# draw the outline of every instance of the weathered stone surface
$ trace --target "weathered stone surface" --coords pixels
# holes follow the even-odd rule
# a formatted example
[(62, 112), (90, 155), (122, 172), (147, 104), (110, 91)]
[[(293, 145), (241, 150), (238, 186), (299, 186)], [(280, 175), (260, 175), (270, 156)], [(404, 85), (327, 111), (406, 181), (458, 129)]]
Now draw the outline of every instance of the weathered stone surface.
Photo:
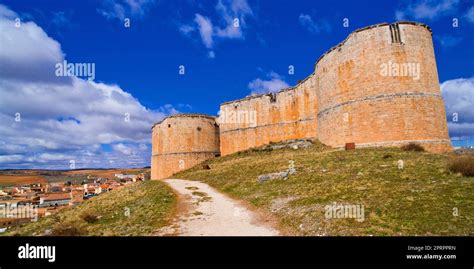
[[(354, 33), (338, 48), (326, 54), (316, 65), (318, 101), (318, 137), (321, 142), (334, 147), (342, 147), (348, 142), (355, 142), (356, 146), (398, 146), (412, 141), (422, 144), (427, 150), (439, 152), (451, 149), (447, 128), (444, 104), (441, 98), (431, 33), (426, 27), (420, 25), (399, 23), (401, 43), (392, 43), (389, 24)], [(384, 76), (381, 72), (381, 64), (391, 63), (412, 63), (419, 64), (419, 79), (408, 76)]]
[(168, 117), (155, 125), (152, 129), (152, 151), (151, 174), (151, 179), (164, 179), (181, 170), (187, 169), (203, 161), (214, 157), (219, 154), (219, 129), (215, 121), (215, 118), (210, 116), (197, 114), (181, 114)]
[(234, 113), (247, 112), (255, 113), (256, 117), (256, 121), (254, 125), (247, 121), (230, 122), (220, 118), (219, 121), (221, 137), (221, 154), (225, 155), (250, 148), (257, 147), (273, 142), (278, 142), (292, 139), (313, 138), (317, 138), (317, 101), (316, 92), (314, 86), (314, 75), (312, 74), (295, 87), (280, 92), (273, 95), (269, 94), (249, 97), (239, 100), (227, 103), (221, 104), (221, 111), (233, 111)]
[(312, 146), (313, 144), (311, 140), (303, 139), (292, 139), (294, 140), (289, 140), (282, 142), (284, 143), (270, 144), (264, 147), (266, 148), (270, 148), (273, 150), (285, 148), (300, 149), (308, 148)]
[(296, 171), (294, 168), (290, 168), (290, 169), (284, 171), (266, 174), (258, 176), (257, 181), (260, 183), (271, 180), (280, 179), (286, 180), (288, 177), (288, 176), (296, 173)]

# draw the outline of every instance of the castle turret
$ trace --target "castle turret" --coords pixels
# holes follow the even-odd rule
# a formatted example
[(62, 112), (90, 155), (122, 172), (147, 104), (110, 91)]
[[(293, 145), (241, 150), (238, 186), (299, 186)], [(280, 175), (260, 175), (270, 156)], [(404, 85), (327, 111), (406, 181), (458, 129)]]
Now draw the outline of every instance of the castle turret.
[(316, 88), (318, 99), (318, 137), (321, 142), (334, 147), (342, 147), (347, 143), (354, 142), (357, 147), (372, 146), (397, 146), (412, 142), (420, 144), (428, 150), (435, 152), (442, 152), (451, 150), (444, 105), (440, 90), (430, 27), (425, 25), (409, 22), (401, 22), (392, 24), (378, 24), (355, 31), (344, 41), (323, 55), (316, 63)]
[(203, 161), (220, 155), (219, 148), (219, 130), (214, 117), (200, 114), (179, 114), (170, 116), (155, 124), (152, 128), (152, 149), (151, 172), (151, 179), (164, 179), (181, 170), (189, 168)]

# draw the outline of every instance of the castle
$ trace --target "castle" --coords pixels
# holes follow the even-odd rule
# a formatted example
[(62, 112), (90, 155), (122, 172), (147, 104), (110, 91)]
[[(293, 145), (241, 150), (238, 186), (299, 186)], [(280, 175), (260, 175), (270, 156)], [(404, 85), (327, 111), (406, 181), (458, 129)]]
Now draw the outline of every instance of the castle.
[(452, 149), (448, 133), (444, 104), (440, 91), (431, 30), (427, 25), (413, 22), (399, 22), (391, 24), (385, 23), (373, 25), (354, 31), (342, 42), (325, 53), (316, 61), (315, 71), (295, 86), (273, 93), (251, 96), (221, 104), (219, 117), (215, 117), (199, 114), (180, 114), (167, 117), (152, 127), (152, 146), (151, 179), (163, 179), (181, 170), (189, 168), (207, 159), (278, 141), (307, 138), (316, 139), (329, 146), (336, 148), (344, 147), (348, 143), (355, 143), (356, 147), (398, 146), (413, 142), (420, 144), (427, 150), (433, 152), (447, 152)]

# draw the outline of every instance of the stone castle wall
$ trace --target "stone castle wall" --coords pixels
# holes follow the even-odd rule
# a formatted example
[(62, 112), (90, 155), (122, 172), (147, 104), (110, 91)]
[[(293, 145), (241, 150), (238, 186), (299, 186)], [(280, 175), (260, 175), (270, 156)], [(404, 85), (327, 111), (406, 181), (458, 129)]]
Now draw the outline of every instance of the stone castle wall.
[(189, 168), (203, 161), (219, 155), (219, 128), (216, 123), (214, 117), (196, 114), (180, 114), (165, 118), (164, 120), (154, 125), (152, 129), (152, 146), (151, 179), (164, 179), (181, 170)]
[[(393, 41), (393, 26), (383, 24), (353, 33), (340, 45), (323, 56), (316, 64), (316, 87), (319, 110), (318, 115), (318, 137), (321, 142), (333, 147), (342, 147), (349, 142), (354, 142), (357, 146), (400, 145), (411, 141), (419, 143), (429, 150), (436, 151), (445, 151), (451, 148), (447, 127), (444, 104), (441, 96), (432, 41), (431, 32), (426, 26), (412, 23), (399, 23), (398, 43)], [(409, 66), (413, 67), (411, 76), (408, 68), (397, 75), (396, 68), (400, 71)], [(387, 72), (389, 65), (392, 72)], [(415, 75), (417, 67), (419, 72)]]
[(235, 101), (222, 104), (220, 108), (220, 114), (218, 121), (220, 127), (221, 143), (220, 148), (222, 155), (226, 155), (238, 151), (267, 144), (271, 142), (276, 142), (290, 139), (305, 138), (317, 138), (317, 106), (316, 93), (313, 89), (314, 76), (312, 74), (295, 87), (277, 93), (254, 96)]
[[(298, 138), (317, 138), (323, 143), (333, 147), (342, 147), (347, 143), (354, 142), (357, 147), (372, 146), (396, 146), (414, 142), (421, 144), (428, 150), (436, 152), (450, 151), (451, 147), (448, 135), (444, 104), (441, 96), (432, 41), (431, 30), (425, 25), (408, 22), (402, 22), (394, 24), (379, 24), (360, 29), (352, 33), (342, 42), (320, 57), (315, 66), (315, 72), (296, 86), (274, 94), (259, 95), (221, 104), (221, 112), (255, 110), (257, 122), (252, 128), (245, 124), (221, 124), (221, 151), (223, 155), (273, 142)], [(219, 122), (225, 122), (219, 116)]]
[(219, 118), (202, 115), (177, 115), (168, 117), (153, 127), (152, 148), (152, 179), (166, 178), (174, 173), (220, 154), (225, 155), (266, 144), (290, 139), (315, 138), (332, 147), (344, 147), (346, 143), (355, 143), (357, 147), (380, 146), (398, 146), (412, 142), (420, 143), (428, 150), (434, 152), (445, 152), (451, 150), (444, 105), (440, 90), (430, 27), (412, 22), (400, 22), (393, 24), (379, 24), (360, 29), (352, 33), (342, 42), (321, 56), (316, 63), (314, 72), (295, 86), (276, 93), (256, 95), (221, 104)]

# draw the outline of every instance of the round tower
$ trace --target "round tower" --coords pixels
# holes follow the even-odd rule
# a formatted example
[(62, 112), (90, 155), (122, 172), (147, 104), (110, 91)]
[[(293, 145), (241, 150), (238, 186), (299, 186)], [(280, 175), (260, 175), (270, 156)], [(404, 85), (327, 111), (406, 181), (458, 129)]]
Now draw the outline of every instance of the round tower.
[(318, 101), (318, 137), (321, 142), (334, 147), (342, 147), (347, 143), (355, 143), (357, 147), (372, 146), (396, 146), (414, 142), (420, 144), (430, 151), (443, 152), (451, 150), (444, 105), (440, 90), (433, 46), (431, 29), (423, 24), (408, 22), (400, 22), (392, 24), (379, 24), (360, 29), (350, 34), (344, 41), (320, 57), (315, 66), (316, 86)]
[(151, 172), (151, 179), (164, 179), (181, 170), (189, 168), (203, 161), (220, 155), (219, 150), (219, 128), (215, 121), (215, 117), (199, 114), (179, 114), (170, 116), (155, 124), (152, 128), (152, 149)]

